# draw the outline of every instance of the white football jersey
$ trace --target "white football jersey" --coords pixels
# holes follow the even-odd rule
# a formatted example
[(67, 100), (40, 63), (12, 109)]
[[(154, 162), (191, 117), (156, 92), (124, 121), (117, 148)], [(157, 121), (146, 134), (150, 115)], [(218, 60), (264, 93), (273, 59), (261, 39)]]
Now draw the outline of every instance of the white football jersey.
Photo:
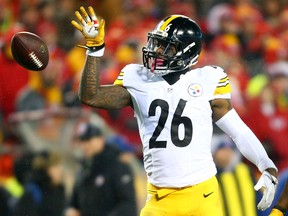
[(231, 91), (228, 77), (221, 67), (209, 66), (192, 70), (181, 76), (181, 78), (173, 85), (168, 84), (161, 76), (156, 76), (143, 66), (136, 64), (130, 64), (123, 69), (114, 84), (124, 86), (129, 92), (132, 98), (135, 115), (137, 119), (143, 147), (144, 166), (147, 173), (148, 182), (159, 187), (183, 187), (196, 184), (208, 179), (216, 174), (216, 168), (211, 153), (211, 140), (213, 127), (212, 122), (212, 112), (209, 101), (218, 98), (230, 98)]

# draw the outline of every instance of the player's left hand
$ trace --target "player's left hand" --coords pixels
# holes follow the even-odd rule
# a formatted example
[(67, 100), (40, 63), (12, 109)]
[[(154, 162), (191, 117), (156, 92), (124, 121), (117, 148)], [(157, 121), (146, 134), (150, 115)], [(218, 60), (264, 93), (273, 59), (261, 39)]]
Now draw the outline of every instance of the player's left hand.
[(255, 190), (257, 191), (262, 188), (264, 189), (263, 196), (261, 200), (258, 204), (257, 207), (258, 209), (263, 211), (270, 207), (274, 198), (277, 184), (278, 182), (277, 178), (269, 173), (268, 171), (264, 171), (261, 176), (257, 183), (254, 187)]

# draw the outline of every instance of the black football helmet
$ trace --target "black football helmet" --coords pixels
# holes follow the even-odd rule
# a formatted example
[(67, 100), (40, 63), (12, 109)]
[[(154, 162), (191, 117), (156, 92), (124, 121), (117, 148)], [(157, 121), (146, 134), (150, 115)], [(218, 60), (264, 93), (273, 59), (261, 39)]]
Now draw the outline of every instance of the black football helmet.
[(150, 69), (153, 74), (157, 75), (162, 76), (172, 72), (177, 72), (182, 71), (191, 66), (197, 63), (199, 55), (201, 51), (202, 45), (202, 32), (198, 24), (191, 19), (185, 16), (181, 15), (172, 15), (167, 17), (158, 23), (156, 27), (152, 32), (148, 33), (148, 39), (147, 46), (142, 48), (143, 56), (143, 63), (146, 68)]

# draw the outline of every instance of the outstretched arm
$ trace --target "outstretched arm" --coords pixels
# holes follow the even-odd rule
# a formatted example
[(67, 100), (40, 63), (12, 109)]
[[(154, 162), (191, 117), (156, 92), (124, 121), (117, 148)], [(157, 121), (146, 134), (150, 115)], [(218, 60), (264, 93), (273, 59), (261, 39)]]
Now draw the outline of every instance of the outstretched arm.
[(105, 25), (105, 21), (102, 18), (99, 23), (94, 10), (90, 5), (88, 8), (88, 14), (84, 7), (80, 7), (80, 12), (76, 10), (75, 15), (79, 21), (77, 22), (73, 20), (71, 22), (74, 27), (81, 32), (86, 40), (86, 46), (79, 46), (87, 49), (87, 57), (84, 69), (82, 75), (80, 83), (79, 92), (79, 97), (81, 102), (93, 107), (97, 108), (110, 109), (117, 109), (122, 108), (126, 106), (131, 105), (131, 98), (129, 92), (123, 87), (114, 85), (100, 86), (100, 73), (98, 68), (99, 64), (98, 58), (104, 54), (105, 45), (104, 40), (105, 33), (104, 29)]
[(96, 108), (111, 109), (118, 109), (127, 106), (131, 105), (131, 98), (129, 93), (124, 87), (115, 85), (100, 85), (100, 79), (99, 70), (97, 66), (97, 62), (99, 65), (99, 58), (88, 55), (87, 57), (85, 66), (82, 75), (79, 88), (79, 98), (81, 102), (88, 105)]

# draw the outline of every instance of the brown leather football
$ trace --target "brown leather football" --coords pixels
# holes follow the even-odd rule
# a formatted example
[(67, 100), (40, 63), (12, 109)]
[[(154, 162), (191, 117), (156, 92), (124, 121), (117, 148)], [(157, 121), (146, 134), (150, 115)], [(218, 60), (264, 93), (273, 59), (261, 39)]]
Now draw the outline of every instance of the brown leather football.
[(43, 40), (37, 35), (33, 33), (24, 31), (20, 32), (18, 32), (12, 37), (11, 44), (11, 48), (12, 54), (16, 62), (25, 68), (29, 70), (38, 71), (45, 69), (48, 64), (49, 60), (49, 52), (47, 46)]

